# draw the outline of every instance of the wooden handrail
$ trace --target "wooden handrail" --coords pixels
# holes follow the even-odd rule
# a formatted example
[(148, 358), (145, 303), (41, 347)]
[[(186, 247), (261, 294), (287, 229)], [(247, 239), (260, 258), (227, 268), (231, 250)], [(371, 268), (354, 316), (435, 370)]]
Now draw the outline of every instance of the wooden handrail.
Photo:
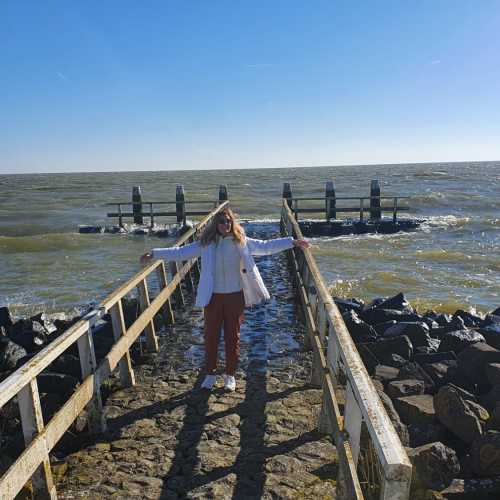
[[(396, 196), (398, 197), (390, 196), (367, 196), (353, 197), (335, 196), (334, 199), (337, 200), (359, 200), (364, 199), (362, 200), (381, 199), (395, 199), (393, 198), (402, 199), (407, 199), (411, 196)], [(312, 201), (316, 200), (317, 201), (323, 201), (328, 197), (323, 196), (321, 197), (296, 197), (286, 198), (287, 200)]]
[(216, 200), (186, 200), (182, 201), (149, 201), (133, 202), (129, 201), (125, 202), (109, 202), (102, 205), (105, 206), (130, 205), (152, 204), (159, 205), (165, 205), (188, 204), (210, 204), (212, 205), (219, 202)]
[[(321, 415), (326, 416), (320, 426), (336, 429), (337, 416), (331, 414), (336, 403), (330, 399), (335, 395), (329, 385), (337, 379), (342, 366), (347, 384), (347, 396), (342, 433), (337, 429), (337, 445), (345, 446), (342, 436), (347, 429), (349, 436), (349, 444), (355, 465), (359, 456), (361, 425), (364, 420), (383, 472), (381, 491), (381, 499), (393, 499), (404, 500), (408, 498), (411, 478), (411, 464), (396, 432), (384, 408), (346, 327), (338, 309), (326, 287), (311, 251), (307, 248), (303, 253), (304, 265), (302, 271), (298, 265), (299, 279), (303, 280), (303, 303), (309, 311), (309, 330), (312, 330), (313, 339), (312, 346), (315, 352), (315, 364), (322, 364), (321, 351), (327, 347), (327, 366), (320, 366), (320, 372), (324, 369), (324, 407)], [(282, 229), (287, 228), (288, 233), (297, 238), (304, 237), (292, 211), (284, 198), (282, 212)], [(322, 313), (326, 329), (329, 333), (327, 346), (321, 342), (322, 334), (316, 327)], [(307, 289), (313, 285), (317, 300), (314, 314)], [(344, 463), (345, 473), (354, 470), (349, 463)]]

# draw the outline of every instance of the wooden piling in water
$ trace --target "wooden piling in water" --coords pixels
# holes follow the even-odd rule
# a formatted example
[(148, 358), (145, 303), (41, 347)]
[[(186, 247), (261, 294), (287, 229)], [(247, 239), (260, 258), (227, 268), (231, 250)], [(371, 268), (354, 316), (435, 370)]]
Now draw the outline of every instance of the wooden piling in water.
[(330, 219), (336, 219), (336, 208), (335, 189), (333, 181), (327, 181), (325, 189), (325, 203), (326, 217), (326, 221), (330, 222)]
[(185, 196), (184, 188), (183, 185), (176, 185), (176, 212), (177, 222), (185, 225), (186, 219)]
[[(132, 209), (134, 216), (134, 224), (143, 224), (142, 207), (142, 197), (141, 190), (140, 186), (134, 186), (132, 192)], [(121, 214), (120, 219), (121, 221)]]
[(378, 220), (381, 219), (381, 209), (380, 211), (381, 206), (380, 193), (380, 184), (378, 180), (371, 180), (370, 193), (370, 219)]
[(228, 200), (228, 195), (227, 186), (225, 185), (220, 185), (219, 188), (219, 194), (218, 199), (219, 203), (223, 203), (223, 202)]
[(292, 208), (292, 192), (290, 183), (284, 183), (283, 186), (282, 198), (286, 199), (289, 207)]

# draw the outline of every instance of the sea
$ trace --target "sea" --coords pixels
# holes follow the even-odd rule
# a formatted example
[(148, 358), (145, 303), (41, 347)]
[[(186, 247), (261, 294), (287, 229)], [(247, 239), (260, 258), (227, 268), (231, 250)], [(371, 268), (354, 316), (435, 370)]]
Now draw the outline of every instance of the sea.
[[(422, 312), (428, 309), (451, 313), (459, 309), (485, 313), (500, 306), (500, 162), (441, 163), (293, 168), (219, 170), (114, 172), (0, 175), (0, 306), (8, 306), (14, 316), (21, 317), (41, 312), (69, 312), (100, 300), (140, 270), (139, 256), (151, 248), (171, 245), (173, 240), (150, 235), (116, 234), (78, 234), (79, 225), (111, 225), (118, 221), (107, 218), (107, 203), (131, 201), (132, 186), (140, 186), (144, 201), (175, 201), (176, 185), (184, 185), (187, 200), (217, 200), (219, 185), (226, 185), (232, 207), (247, 225), (269, 226), (269, 237), (275, 237), (280, 211), (283, 183), (290, 182), (294, 196), (324, 196), (326, 181), (333, 181), (337, 196), (369, 196), (371, 179), (379, 179), (382, 196), (405, 196), (404, 204), (411, 208), (402, 217), (426, 219), (416, 231), (391, 234), (369, 234), (311, 238), (312, 250), (326, 282), (335, 296), (369, 301), (403, 292), (412, 305)], [(167, 223), (173, 219), (157, 218), (157, 223)]]

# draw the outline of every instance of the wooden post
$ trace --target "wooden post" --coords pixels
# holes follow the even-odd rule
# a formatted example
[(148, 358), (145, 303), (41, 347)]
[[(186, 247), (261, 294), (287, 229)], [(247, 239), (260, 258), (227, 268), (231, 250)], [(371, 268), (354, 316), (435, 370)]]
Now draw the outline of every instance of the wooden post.
[(228, 196), (227, 187), (226, 185), (220, 185), (219, 188), (219, 194), (218, 198), (219, 204), (223, 203), (223, 202), (228, 200)]
[[(33, 378), (18, 394), (18, 399), (25, 444), (27, 447), (38, 434), (42, 432), (44, 428), (44, 424), (37, 383), (36, 378)], [(47, 451), (41, 464), (32, 477), (33, 487), (35, 494), (39, 496), (56, 500), (57, 495), (53, 480), (48, 452)]]
[(349, 435), (349, 443), (350, 443), (353, 460), (355, 465), (357, 465), (360, 448), (360, 441), (362, 422), (362, 414), (351, 387), (350, 382), (347, 383), (346, 398), (344, 416), (344, 426)]
[(118, 211), (119, 227), (122, 228), (123, 228), (123, 218), (122, 213), (121, 204), (118, 204)]
[[(112, 322), (113, 333), (115, 341), (118, 341), (126, 332), (122, 303), (121, 298), (117, 303), (113, 305), (110, 311)], [(120, 379), (123, 387), (135, 386), (135, 376), (132, 367), (130, 353), (128, 349), (120, 361), (119, 364)]]
[[(165, 324), (174, 324), (175, 321), (171, 304), (170, 298), (168, 298), (162, 308)], [(167, 279), (165, 266), (163, 261), (157, 269), (157, 274), (159, 285), (160, 291), (167, 287)]]
[(94, 396), (87, 406), (88, 421), (89, 433), (94, 434), (104, 433), (106, 430), (106, 421), (104, 416), (100, 388), (100, 382), (99, 377), (95, 374), (97, 365), (91, 328), (90, 326), (88, 331), (79, 337), (77, 341), (82, 377), (83, 381), (90, 375), (94, 374)]
[(327, 181), (325, 191), (325, 199), (326, 221), (330, 222), (330, 219), (336, 219), (336, 207), (335, 190), (333, 181)]
[(396, 224), (397, 220), (397, 212), (398, 198), (396, 197), (394, 197), (393, 212), (393, 223)]
[(132, 192), (132, 209), (134, 216), (134, 220), (133, 218), (135, 224), (143, 224), (143, 218), (141, 214), (142, 212), (142, 199), (141, 190), (140, 186), (134, 186)]
[(381, 218), (381, 213), (380, 206), (381, 208), (380, 197), (380, 185), (378, 180), (372, 180), (370, 190), (370, 218), (376, 220)]
[[(175, 299), (175, 304), (176, 308), (184, 307), (185, 306), (185, 302), (180, 282), (175, 289), (174, 293)], [(171, 261), (170, 264), (170, 268), (173, 279), (178, 273), (178, 265), (177, 261)]]
[(360, 198), (360, 222), (363, 222), (364, 220), (364, 199), (362, 198)]
[(283, 186), (283, 192), (282, 197), (287, 200), (287, 203), (290, 208), (292, 208), (292, 199), (291, 201), (292, 195), (291, 187), (290, 183), (284, 183)]
[(153, 203), (149, 203), (150, 209), (150, 227), (153, 228), (154, 226), (154, 218), (153, 207)]
[(176, 212), (177, 222), (180, 223), (185, 224), (186, 220), (185, 194), (183, 185), (177, 185), (176, 190)]
[[(153, 352), (159, 352), (158, 341), (156, 335), (153, 318), (145, 328), (146, 336), (146, 344), (148, 351)], [(150, 303), (149, 294), (146, 279), (143, 279), (139, 284), (138, 288), (139, 290), (139, 300), (141, 311), (142, 313), (149, 307)]]

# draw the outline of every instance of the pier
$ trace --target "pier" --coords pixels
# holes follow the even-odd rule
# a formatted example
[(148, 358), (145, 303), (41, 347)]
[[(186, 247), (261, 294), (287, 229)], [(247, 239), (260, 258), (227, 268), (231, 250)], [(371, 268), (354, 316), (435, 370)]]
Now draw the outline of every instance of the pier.
[[(183, 263), (154, 261), (108, 296), (100, 304), (0, 384), (0, 408), (17, 400), (26, 448), (0, 479), (1, 498), (12, 499), (29, 483), (37, 495), (54, 498), (322, 498), (403, 500), (409, 498), (412, 466), (359, 355), (337, 307), (327, 290), (312, 253), (293, 250), (282, 256), (259, 262), (264, 278), (282, 287), (273, 291), (274, 309), (270, 314), (264, 305), (246, 312), (249, 327), (256, 330), (252, 342), (245, 346), (245, 372), (240, 374), (236, 393), (199, 391), (198, 370), (179, 360), (198, 355), (189, 333), (200, 329), (200, 312), (191, 308), (191, 296), (200, 272), (197, 258)], [(82, 381), (65, 404), (47, 422), (43, 419), (37, 376), (62, 354), (76, 348), (79, 356)], [(89, 436), (87, 445), (53, 464), (52, 453), (60, 439), (81, 415), (86, 414)], [(109, 316), (112, 326), (111, 350), (100, 360), (95, 354), (95, 324)], [(300, 238), (304, 235), (287, 198), (283, 198), (279, 233)], [(175, 242), (178, 247), (195, 240), (206, 225), (229, 202), (221, 200), (204, 218)], [(297, 346), (277, 352), (264, 352), (267, 335), (292, 336)], [(125, 320), (123, 302), (130, 293), (137, 293), (140, 312), (131, 324)], [(111, 377), (121, 386), (103, 402), (103, 388)], [(139, 345), (144, 363), (133, 366), (131, 351)]]

